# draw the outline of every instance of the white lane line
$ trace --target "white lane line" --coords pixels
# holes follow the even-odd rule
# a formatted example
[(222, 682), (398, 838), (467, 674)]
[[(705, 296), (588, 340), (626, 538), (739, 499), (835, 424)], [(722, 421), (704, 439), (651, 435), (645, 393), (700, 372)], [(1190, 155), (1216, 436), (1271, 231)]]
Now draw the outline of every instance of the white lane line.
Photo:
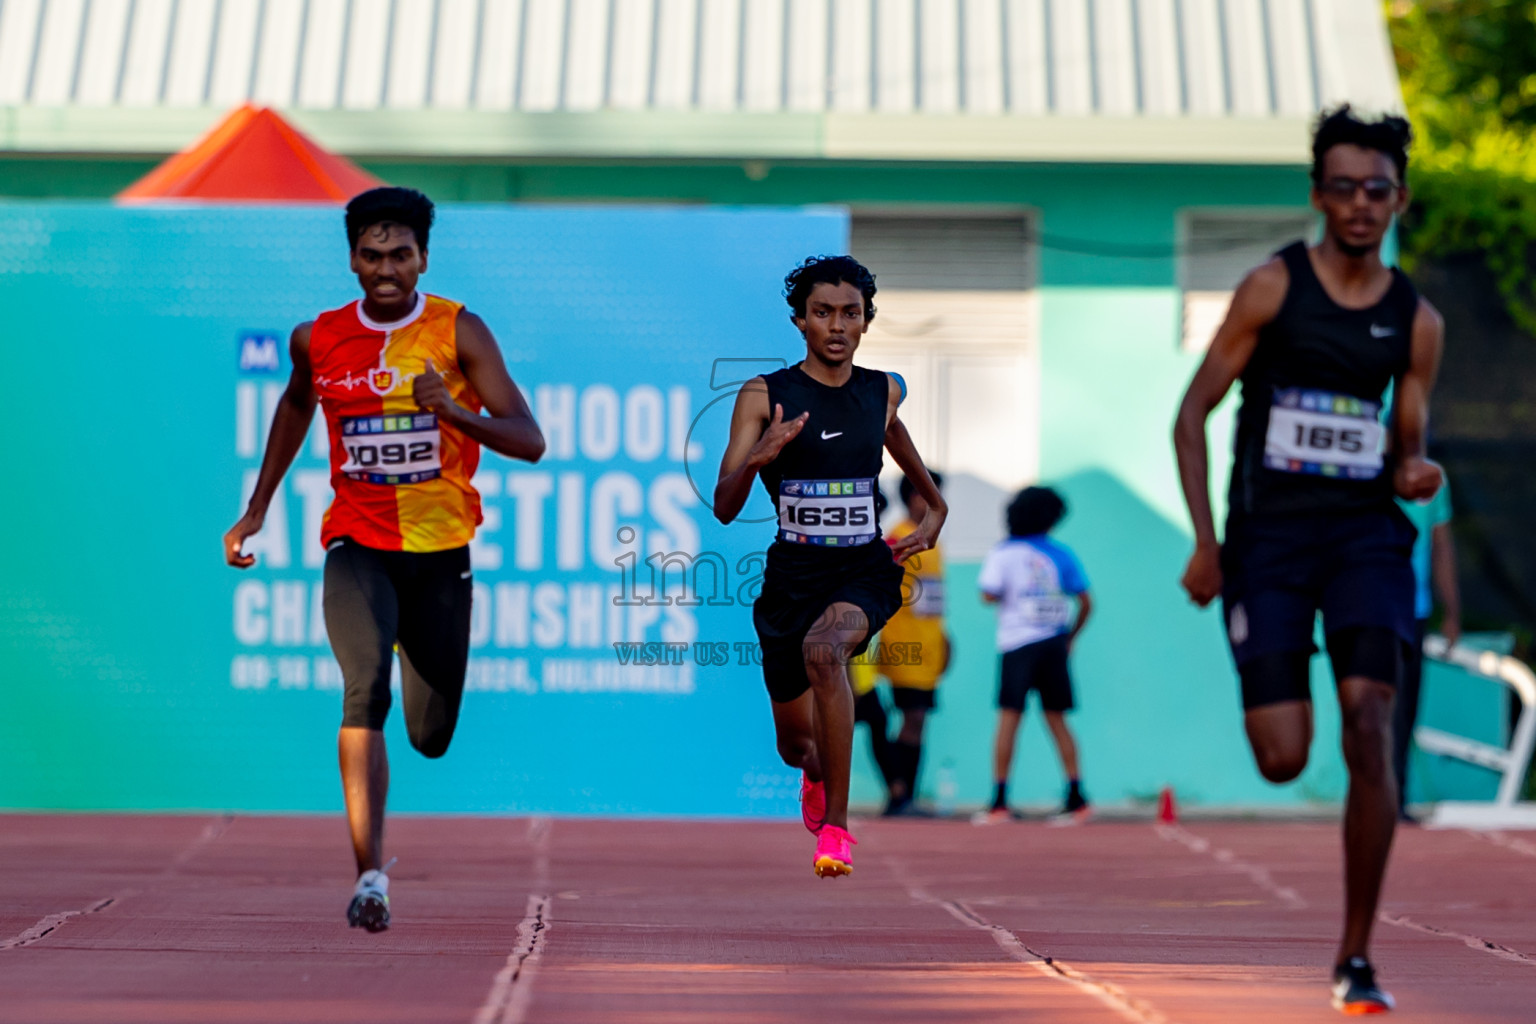
[(1178, 843), (1198, 854), (1207, 855), (1232, 871), (1246, 876), (1260, 888), (1284, 904), (1288, 909), (1299, 910), (1307, 907), (1308, 903), (1295, 889), (1277, 883), (1266, 867), (1241, 860), (1229, 850), (1216, 847), (1209, 841), (1193, 834), (1179, 826), (1159, 824), (1154, 826), (1158, 835), (1165, 840)]
[(473, 1020), (475, 1024), (521, 1024), (531, 1003), (533, 982), (544, 946), (544, 934), (549, 926), (551, 901), (549, 895), (529, 895), (525, 915), (517, 930), (517, 943), (505, 964), (495, 977), (490, 994)]
[(1023, 943), (1012, 931), (991, 922), (967, 903), (936, 897), (911, 880), (900, 863), (893, 858), (883, 857), (883, 861), (914, 902), (938, 906), (969, 927), (988, 932), (1003, 952), (1015, 961), (1032, 968), (1049, 978), (1069, 985), (1093, 997), (1133, 1024), (1175, 1024), (1151, 1004), (1131, 996), (1118, 986), (1100, 981), (1053, 957), (1034, 951)]
[(115, 902), (115, 898), (105, 898), (81, 910), (72, 910), (46, 916), (27, 929), (14, 936), (0, 941), (0, 950), (23, 947), (39, 941), (59, 928), (68, 920), (75, 917), (97, 913)]
[(1118, 986), (1097, 980), (1063, 962), (1035, 951), (1027, 946), (1011, 931), (984, 918), (964, 902), (944, 900), (936, 903), (958, 920), (976, 929), (989, 932), (999, 947), (1014, 960), (1032, 967), (1047, 977), (1066, 983), (1091, 996), (1133, 1024), (1171, 1024), (1170, 1019), (1145, 1001), (1132, 997)]
[(535, 888), (541, 890), (528, 896), (523, 919), (518, 926), (515, 946), (493, 981), (489, 994), (473, 1020), (473, 1024), (522, 1024), (532, 1000), (533, 983), (543, 951), (552, 913), (552, 900), (549, 894), (550, 852), (553, 824), (549, 818), (538, 816), (530, 819), (526, 838), (534, 849), (533, 868)]
[(226, 814), (209, 822), (195, 839), (175, 857), (163, 874), (168, 875), (174, 874), (188, 863), (206, 847), (225, 833), (235, 821), (234, 815)]
[(1495, 846), (1531, 857), (1536, 858), (1536, 845), (1526, 840), (1509, 836), (1502, 832), (1490, 832), (1486, 833), (1469, 830), (1465, 830), (1467, 834), (1477, 839), (1488, 842)]
[[(72, 910), (46, 916), (22, 932), (0, 941), (0, 950), (23, 947), (37, 942), (56, 931), (71, 918), (97, 913), (122, 900), (137, 894), (139, 889), (122, 890), (118, 895), (100, 900), (81, 910)], [(173, 876), (205, 847), (225, 832), (234, 820), (234, 816), (226, 814), (208, 823), (197, 837), (174, 857), (170, 864), (161, 872), (162, 879)]]
[(1458, 940), (1468, 947), (1509, 961), (1536, 966), (1536, 959), (1524, 953), (1480, 937), (1438, 926), (1430, 925), (1415, 921), (1403, 915), (1395, 915), (1382, 912), (1377, 915), (1379, 920), (1385, 923), (1424, 933)]
[[(1384, 923), (1430, 935), (1458, 940), (1468, 947), (1513, 962), (1536, 964), (1536, 959), (1524, 953), (1480, 937), (1435, 925), (1415, 921), (1403, 915), (1378, 912), (1377, 919)], [(1216, 850), (1211, 856), (1231, 866), (1238, 867), (1261, 887), (1277, 896), (1285, 892), (1291, 893), (1298, 902), (1292, 906), (1299, 909), (1307, 904), (1289, 888), (1277, 886), (1266, 868), (1256, 865), (1246, 865), (1225, 851)], [(1203, 853), (1214, 850), (1209, 842), (1178, 827), (1158, 824), (1155, 828), (1163, 838), (1179, 842), (1194, 851)]]

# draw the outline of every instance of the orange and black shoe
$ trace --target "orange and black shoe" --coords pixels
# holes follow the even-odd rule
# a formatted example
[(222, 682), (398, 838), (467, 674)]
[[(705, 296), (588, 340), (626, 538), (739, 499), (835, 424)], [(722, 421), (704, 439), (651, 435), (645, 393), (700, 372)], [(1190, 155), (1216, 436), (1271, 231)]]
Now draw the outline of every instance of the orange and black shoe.
[(1373, 968), (1367, 959), (1357, 956), (1337, 965), (1334, 970), (1332, 992), (1332, 1006), (1347, 1015), (1363, 1015), (1389, 1012), (1395, 1008), (1393, 997), (1377, 985)]
[(814, 863), (814, 871), (818, 877), (827, 878), (851, 874), (853, 870), (851, 854), (851, 846), (857, 842), (845, 829), (829, 824), (823, 826), (817, 834), (817, 842)]

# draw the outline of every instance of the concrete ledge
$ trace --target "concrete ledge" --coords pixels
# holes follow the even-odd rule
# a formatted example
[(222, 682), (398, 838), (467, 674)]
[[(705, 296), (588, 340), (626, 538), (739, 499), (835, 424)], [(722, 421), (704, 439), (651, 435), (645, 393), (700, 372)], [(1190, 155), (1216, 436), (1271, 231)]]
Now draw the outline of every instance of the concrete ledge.
[[(548, 159), (806, 159), (946, 162), (1303, 165), (1308, 161), (1308, 125), (1304, 119), (1047, 117), (961, 115), (797, 113), (718, 113), (687, 111), (506, 112), (428, 109), (392, 110), (326, 110), (286, 110), (285, 115), (327, 147), (351, 157), (489, 160)], [(163, 156), (189, 146), (226, 112), (216, 108), (46, 107), (0, 107), (0, 153)]]

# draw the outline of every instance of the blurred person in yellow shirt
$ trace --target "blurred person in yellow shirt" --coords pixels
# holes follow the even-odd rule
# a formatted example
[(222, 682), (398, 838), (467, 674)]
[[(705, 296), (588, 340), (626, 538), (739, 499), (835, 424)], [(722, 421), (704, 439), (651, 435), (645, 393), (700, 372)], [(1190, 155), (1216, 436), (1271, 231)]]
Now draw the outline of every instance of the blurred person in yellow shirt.
[[(896, 738), (890, 742), (886, 768), (889, 799), (885, 815), (899, 815), (912, 813), (921, 759), (924, 727), (928, 713), (936, 708), (936, 690), (950, 660), (950, 639), (944, 628), (944, 586), (942, 546), (938, 545), (908, 560), (902, 606), (882, 629), (879, 648), (883, 656), (875, 661), (874, 670), (890, 683), (892, 704), (902, 712), (902, 725)], [(914, 530), (927, 512), (927, 504), (908, 478), (902, 477), (898, 491), (908, 516), (890, 531), (887, 542), (894, 543)], [(929, 470), (935, 484), (942, 489), (944, 480), (938, 471)]]

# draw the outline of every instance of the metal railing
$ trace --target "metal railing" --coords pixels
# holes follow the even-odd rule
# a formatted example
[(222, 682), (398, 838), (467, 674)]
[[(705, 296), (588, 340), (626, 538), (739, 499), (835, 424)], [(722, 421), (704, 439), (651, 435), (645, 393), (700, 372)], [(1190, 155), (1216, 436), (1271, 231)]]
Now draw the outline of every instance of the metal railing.
[(1413, 737), (1420, 748), (1429, 753), (1454, 758), (1500, 773), (1501, 780), (1494, 802), (1440, 802), (1426, 823), (1438, 827), (1499, 828), (1536, 827), (1536, 804), (1522, 804), (1519, 800), (1536, 748), (1536, 673), (1518, 659), (1493, 652), (1448, 644), (1442, 635), (1429, 635), (1424, 642), (1425, 657), (1463, 669), (1473, 675), (1507, 685), (1520, 698), (1522, 709), (1508, 749), (1425, 726), (1417, 726)]

